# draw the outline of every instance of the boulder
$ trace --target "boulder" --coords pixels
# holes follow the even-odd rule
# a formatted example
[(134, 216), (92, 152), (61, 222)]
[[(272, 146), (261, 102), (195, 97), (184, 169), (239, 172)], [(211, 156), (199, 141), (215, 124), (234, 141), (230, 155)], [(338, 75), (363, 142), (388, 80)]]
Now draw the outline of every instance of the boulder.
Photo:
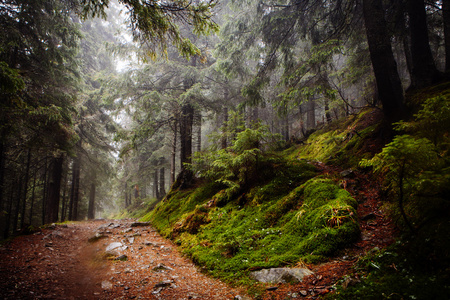
[(266, 269), (258, 271), (251, 272), (251, 277), (257, 281), (267, 283), (297, 283), (302, 281), (304, 277), (308, 276), (314, 273), (308, 269), (302, 268), (274, 268), (270, 269)]
[(117, 256), (121, 255), (121, 252), (127, 249), (127, 246), (119, 242), (114, 242), (110, 244), (109, 244), (106, 249), (105, 252), (110, 255)]

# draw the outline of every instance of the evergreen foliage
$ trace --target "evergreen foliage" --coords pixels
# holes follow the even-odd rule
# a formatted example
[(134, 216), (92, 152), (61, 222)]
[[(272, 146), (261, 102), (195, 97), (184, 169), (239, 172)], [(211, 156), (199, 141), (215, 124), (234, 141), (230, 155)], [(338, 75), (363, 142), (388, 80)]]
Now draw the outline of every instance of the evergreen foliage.
[(448, 133), (450, 113), (448, 94), (426, 99), (423, 104), (422, 109), (415, 115), (413, 121), (397, 123), (397, 129), (412, 133), (396, 136), (382, 151), (370, 160), (363, 160), (360, 165), (367, 166), (372, 166), (375, 173), (383, 175), (386, 188), (393, 193), (390, 198), (398, 204), (398, 212), (402, 217), (404, 222), (412, 231), (416, 231), (427, 222), (446, 211), (450, 204), (448, 200), (450, 181), (450, 162), (448, 156)]

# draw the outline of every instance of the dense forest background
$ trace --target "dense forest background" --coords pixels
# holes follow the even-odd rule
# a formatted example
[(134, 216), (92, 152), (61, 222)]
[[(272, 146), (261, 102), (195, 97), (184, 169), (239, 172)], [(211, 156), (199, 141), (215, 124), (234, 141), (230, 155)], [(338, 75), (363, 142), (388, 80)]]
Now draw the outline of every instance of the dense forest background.
[[(307, 1), (173, 1), (161, 2), (60, 0), (40, 1), (2, 0), (0, 6), (1, 37), (0, 48), (1, 105), (0, 146), (0, 227), (4, 237), (29, 227), (53, 222), (110, 216), (121, 209), (140, 204), (145, 197), (162, 199), (172, 185), (187, 187), (193, 181), (195, 168), (188, 167), (197, 151), (225, 149), (232, 145), (237, 133), (247, 128), (267, 128), (270, 135), (264, 136), (281, 148), (306, 139), (314, 130), (337, 119), (354, 114), (368, 106), (382, 108), (387, 125), (407, 118), (417, 111), (417, 106), (405, 99), (404, 94), (446, 80), (450, 66), (450, 32), (449, 1), (383, 1), (379, 0)], [(388, 128), (385, 135), (393, 137)]]

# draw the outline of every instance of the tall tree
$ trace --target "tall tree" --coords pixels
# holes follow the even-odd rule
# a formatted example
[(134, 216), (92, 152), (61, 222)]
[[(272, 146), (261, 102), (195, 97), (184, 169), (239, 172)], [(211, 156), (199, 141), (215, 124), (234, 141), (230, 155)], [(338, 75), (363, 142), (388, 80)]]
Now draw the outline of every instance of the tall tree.
[(431, 50), (427, 24), (427, 19), (424, 0), (407, 0), (407, 10), (409, 18), (409, 22), (411, 41), (411, 57), (412, 61), (411, 78), (411, 83), (412, 87), (422, 87), (427, 86), (438, 81), (440, 77), (440, 74), (437, 69), (434, 60)]
[(405, 112), (403, 90), (397, 68), (397, 65), (392, 50), (390, 39), (390, 35), (387, 28), (384, 11), (381, 0), (363, 0), (363, 10), (368, 42), (372, 64), (376, 80), (378, 92), (378, 96), (383, 106), (383, 110), (389, 122), (394, 122), (399, 120), (404, 116)]

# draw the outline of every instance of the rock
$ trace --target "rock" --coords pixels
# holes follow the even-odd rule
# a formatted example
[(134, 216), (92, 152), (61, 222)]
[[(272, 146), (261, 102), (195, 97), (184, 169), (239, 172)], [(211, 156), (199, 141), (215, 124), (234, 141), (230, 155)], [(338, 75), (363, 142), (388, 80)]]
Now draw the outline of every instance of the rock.
[(159, 245), (158, 244), (147, 241), (146, 241), (141, 244), (143, 244), (147, 246), (151, 246), (158, 247)]
[(302, 296), (307, 296), (308, 294), (309, 293), (305, 290), (301, 290), (300, 293)]
[(111, 289), (113, 286), (111, 282), (105, 280), (104, 282), (103, 280), (101, 284), (102, 288), (103, 289)]
[(162, 281), (154, 285), (154, 291), (152, 291), (153, 294), (157, 294), (163, 289), (167, 287), (171, 286), (172, 282), (170, 281)]
[(132, 244), (134, 243), (135, 238), (133, 237), (129, 237), (128, 240), (129, 243)]
[(258, 271), (251, 272), (251, 277), (260, 282), (269, 283), (296, 283), (301, 282), (304, 277), (308, 276), (314, 273), (308, 269), (302, 268), (274, 268), (270, 269), (266, 269)]
[(157, 267), (152, 268), (152, 271), (157, 272), (158, 272), (166, 270), (173, 271), (173, 269), (169, 267), (164, 265), (164, 264), (161, 263), (156, 266)]
[(106, 254), (111, 254), (109, 255), (117, 256), (121, 255), (121, 251), (123, 251), (127, 249), (127, 246), (126, 246), (119, 242), (114, 242), (110, 244), (109, 244), (106, 249)]

